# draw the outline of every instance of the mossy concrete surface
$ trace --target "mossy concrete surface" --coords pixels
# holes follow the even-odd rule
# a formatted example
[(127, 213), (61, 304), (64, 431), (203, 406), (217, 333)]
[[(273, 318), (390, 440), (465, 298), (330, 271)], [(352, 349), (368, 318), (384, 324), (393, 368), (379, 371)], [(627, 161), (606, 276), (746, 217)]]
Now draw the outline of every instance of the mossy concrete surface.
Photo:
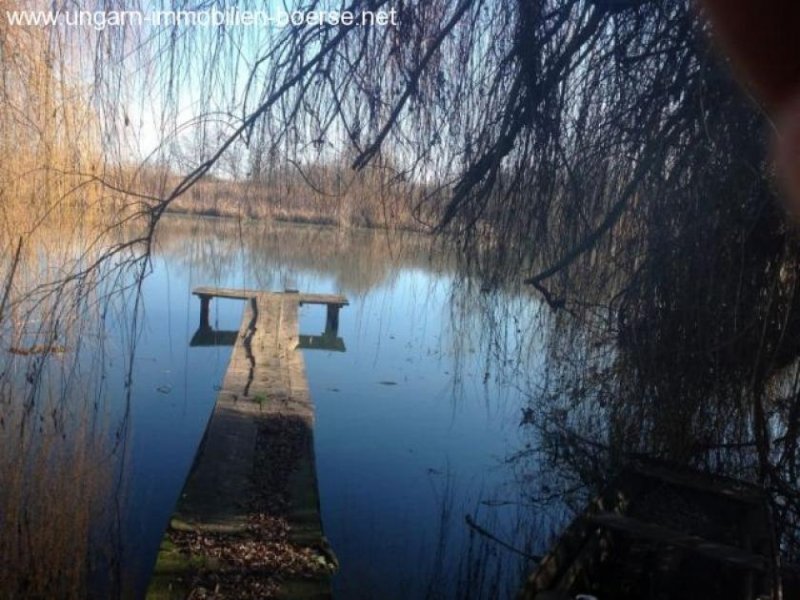
[[(330, 575), (338, 565), (322, 532), (313, 445), (313, 410), (305, 374), (304, 361), (298, 346), (298, 295), (259, 293), (249, 300), (226, 374), (202, 443), (159, 552), (147, 595), (150, 600), (196, 597), (221, 598), (272, 596), (285, 599), (321, 599), (330, 597)], [(242, 548), (242, 559), (236, 555), (236, 548)]]

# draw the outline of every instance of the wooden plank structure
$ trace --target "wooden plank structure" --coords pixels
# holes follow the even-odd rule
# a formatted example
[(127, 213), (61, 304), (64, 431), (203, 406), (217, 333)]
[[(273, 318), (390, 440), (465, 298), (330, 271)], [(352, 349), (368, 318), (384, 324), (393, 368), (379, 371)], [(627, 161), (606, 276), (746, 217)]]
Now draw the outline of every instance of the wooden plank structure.
[[(283, 294), (288, 294), (296, 299), (298, 306), (309, 305), (323, 305), (327, 306), (326, 325), (325, 331), (338, 331), (339, 311), (341, 307), (348, 305), (347, 299), (343, 295), (330, 294), (300, 293), (296, 290), (286, 290)], [(200, 329), (210, 329), (210, 322), (209, 317), (211, 298), (222, 298), (244, 300), (249, 300), (265, 294), (256, 290), (229, 288), (197, 287), (191, 293), (199, 297), (201, 305), (200, 316)]]
[[(201, 303), (200, 326), (192, 339), (192, 345), (233, 344), (232, 355), (200, 448), (177, 505), (158, 558), (147, 598), (177, 598), (187, 596), (191, 571), (199, 564), (207, 564), (207, 557), (183, 556), (171, 541), (171, 532), (192, 532), (212, 535), (237, 536), (237, 543), (257, 542), (257, 529), (252, 526), (256, 510), (248, 502), (255, 492), (256, 480), (272, 484), (281, 479), (287, 507), (281, 517), (288, 520), (289, 543), (319, 552), (316, 560), (336, 565), (322, 532), (313, 448), (314, 411), (309, 392), (302, 353), (298, 351), (303, 345), (298, 329), (298, 309), (303, 303), (328, 306), (326, 333), (320, 336), (337, 349), (344, 350), (343, 342), (337, 337), (338, 311), (349, 302), (341, 295), (302, 294), (294, 291), (276, 293), (203, 287), (194, 290)], [(216, 297), (246, 300), (240, 331), (236, 332), (215, 332), (210, 325), (208, 312), (211, 299)], [(258, 457), (258, 446), (265, 434), (288, 429), (295, 431), (291, 454), (280, 461), (268, 455), (266, 466), (255, 467)], [(285, 582), (284, 598), (324, 598), (329, 596), (329, 575), (310, 579), (302, 578)]]
[(538, 600), (581, 596), (620, 600), (712, 599), (751, 600), (796, 597), (795, 576), (778, 567), (777, 550), (767, 499), (761, 489), (740, 481), (707, 474), (654, 461), (636, 461), (628, 466), (570, 525), (528, 578), (519, 597), (524, 600)]

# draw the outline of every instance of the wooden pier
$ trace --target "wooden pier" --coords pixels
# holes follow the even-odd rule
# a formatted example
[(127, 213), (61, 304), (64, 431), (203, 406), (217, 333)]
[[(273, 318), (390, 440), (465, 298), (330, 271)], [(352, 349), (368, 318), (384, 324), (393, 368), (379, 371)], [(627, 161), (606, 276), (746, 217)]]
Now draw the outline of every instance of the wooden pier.
[(799, 598), (793, 570), (779, 564), (777, 543), (767, 496), (763, 489), (748, 483), (652, 459), (639, 458), (631, 461), (566, 529), (552, 548), (536, 565), (518, 596), (519, 600), (580, 597), (613, 598), (617, 600), (637, 600), (643, 598), (679, 598), (683, 600), (718, 598), (746, 600), (780, 598)]
[[(148, 594), (148, 598), (182, 598), (208, 579), (225, 583), (227, 577), (253, 585), (273, 585), (276, 577), (281, 581), (281, 598), (320, 598), (328, 596), (330, 574), (336, 562), (323, 536), (314, 462), (313, 439), (314, 411), (309, 392), (301, 347), (344, 351), (344, 345), (337, 334), (340, 308), (349, 302), (341, 295), (306, 294), (290, 291), (280, 293), (203, 287), (193, 290), (200, 300), (200, 326), (191, 341), (192, 346), (233, 344), (232, 356), (204, 437), (161, 548)], [(210, 326), (209, 311), (212, 298), (240, 299), (246, 302), (239, 332), (217, 332)], [(306, 303), (327, 306), (326, 331), (320, 336), (300, 336), (298, 325), (298, 308)], [(224, 549), (232, 544), (244, 547), (266, 544), (260, 551), (274, 559), (270, 564), (257, 563), (249, 569), (226, 555)], [(266, 522), (281, 525), (286, 537), (276, 540), (273, 549), (261, 525)], [(274, 554), (275, 547), (291, 553), (292, 568), (281, 572), (280, 557)], [(217, 544), (223, 551), (207, 555), (186, 549), (198, 547), (192, 535), (210, 548)], [(311, 567), (311, 575), (301, 567), (305, 560)]]

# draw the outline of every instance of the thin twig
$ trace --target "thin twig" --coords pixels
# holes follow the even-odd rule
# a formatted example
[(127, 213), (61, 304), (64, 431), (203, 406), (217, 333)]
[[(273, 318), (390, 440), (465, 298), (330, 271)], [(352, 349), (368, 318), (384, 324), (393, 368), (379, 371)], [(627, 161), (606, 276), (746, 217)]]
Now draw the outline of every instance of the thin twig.
[(465, 517), (465, 521), (468, 526), (482, 536), (495, 542), (504, 548), (531, 560), (539, 563), (543, 557), (538, 555), (533, 555), (519, 549), (500, 539), (490, 532), (476, 523), (468, 513)]
[(3, 322), (4, 313), (7, 302), (10, 295), (10, 292), (19, 262), (23, 243), (23, 239), (20, 235), (15, 254), (7, 280), (4, 291), (2, 301), (0, 301), (0, 323)]

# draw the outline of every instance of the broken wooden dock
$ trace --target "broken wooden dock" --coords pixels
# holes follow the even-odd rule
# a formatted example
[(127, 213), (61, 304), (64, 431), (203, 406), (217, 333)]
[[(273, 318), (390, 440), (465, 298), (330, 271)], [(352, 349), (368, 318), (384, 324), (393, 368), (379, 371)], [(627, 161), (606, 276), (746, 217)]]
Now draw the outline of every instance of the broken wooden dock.
[[(290, 291), (281, 293), (201, 287), (192, 292), (200, 299), (200, 327), (193, 337), (191, 345), (233, 344), (231, 358), (202, 442), (176, 508), (158, 558), (148, 595), (151, 599), (184, 597), (207, 579), (224, 585), (229, 574), (241, 586), (243, 581), (266, 594), (267, 588), (280, 581), (282, 597), (319, 598), (328, 596), (330, 574), (336, 563), (323, 537), (313, 451), (313, 412), (301, 348), (306, 347), (344, 351), (344, 343), (337, 337), (339, 309), (349, 303), (342, 295), (307, 294)], [(239, 332), (217, 332), (210, 326), (209, 309), (212, 298), (240, 299), (246, 302)], [(303, 344), (298, 325), (298, 309), (306, 303), (327, 306), (326, 328), (322, 336), (306, 336), (317, 340), (317, 344)], [(232, 544), (271, 557), (272, 562), (256, 558), (250, 566), (223, 551)], [(281, 566), (280, 549), (291, 554), (291, 567)], [(224, 550), (204, 554), (196, 548), (216, 546)], [(270, 523), (273, 531), (265, 532), (263, 523)]]
[(519, 596), (520, 600), (580, 596), (626, 600), (645, 598), (678, 598), (685, 600), (716, 598), (747, 599), (780, 597), (779, 589), (793, 592), (784, 598), (798, 598), (790, 572), (778, 573), (777, 546), (766, 494), (761, 488), (745, 482), (653, 460), (640, 459), (630, 462), (569, 526), (529, 576)]

